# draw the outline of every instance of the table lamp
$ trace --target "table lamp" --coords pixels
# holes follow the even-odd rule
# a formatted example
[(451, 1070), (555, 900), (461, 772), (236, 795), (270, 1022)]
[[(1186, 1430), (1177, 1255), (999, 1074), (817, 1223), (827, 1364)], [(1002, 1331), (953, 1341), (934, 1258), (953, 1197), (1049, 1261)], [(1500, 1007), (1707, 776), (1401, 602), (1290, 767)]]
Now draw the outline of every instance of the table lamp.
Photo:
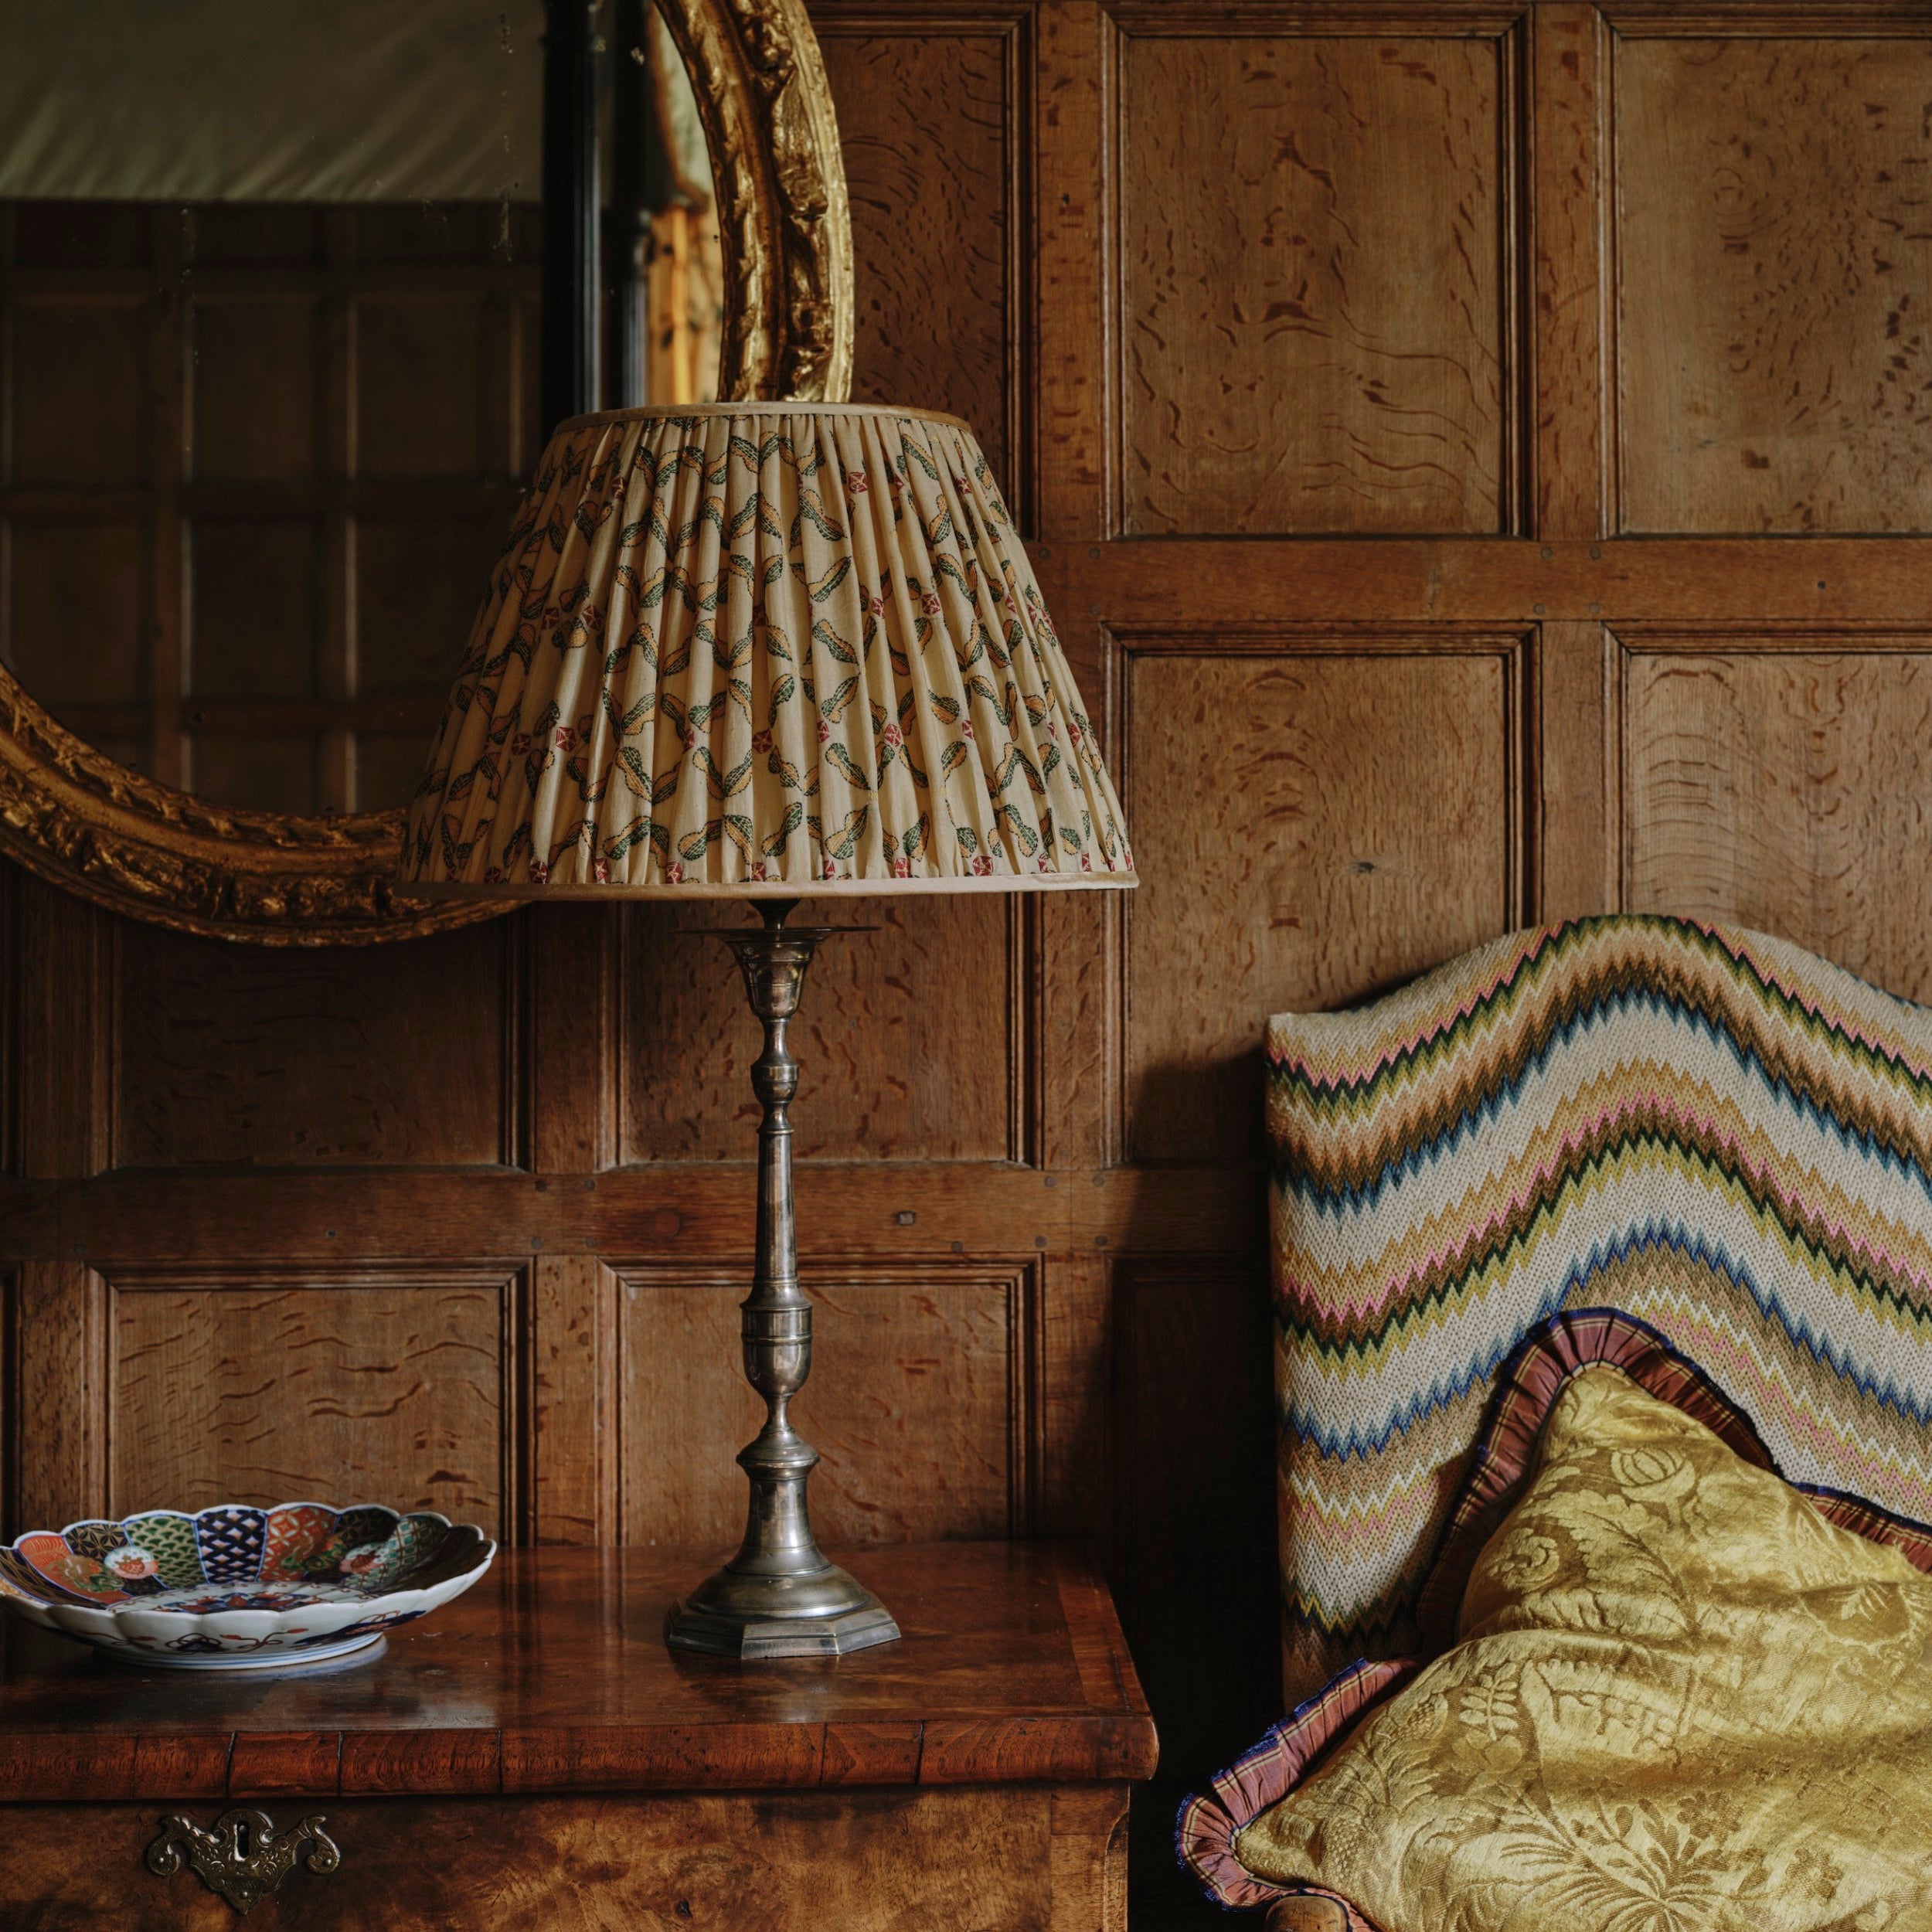
[(1119, 805), (1022, 547), (975, 437), (957, 418), (901, 408), (774, 402), (611, 412), (566, 420), (545, 451), (477, 620), (407, 824), (398, 879), (410, 896), (537, 899), (734, 897), (756, 902), (762, 925), (726, 934), (765, 1039), (751, 1077), (760, 1105), (755, 1277), (741, 1313), (744, 1372), (768, 1409), (761, 1433), (736, 1458), (751, 1482), (748, 1526), (736, 1556), (672, 1608), (665, 1634), (672, 1647), (747, 1658), (842, 1654), (897, 1637), (889, 1611), (818, 1550), (807, 1515), (806, 1480), (818, 1459), (787, 1413), (811, 1366), (812, 1308), (797, 1278), (788, 1110), (799, 1077), (785, 1039), (809, 961), (828, 930), (786, 923), (801, 897), (1130, 886), (1136, 883)]

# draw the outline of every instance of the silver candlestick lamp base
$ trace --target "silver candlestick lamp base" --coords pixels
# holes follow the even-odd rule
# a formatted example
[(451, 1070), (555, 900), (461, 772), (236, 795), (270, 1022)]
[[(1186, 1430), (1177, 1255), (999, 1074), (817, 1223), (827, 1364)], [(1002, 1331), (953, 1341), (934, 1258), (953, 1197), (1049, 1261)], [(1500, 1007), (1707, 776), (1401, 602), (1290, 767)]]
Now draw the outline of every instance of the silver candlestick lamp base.
[(736, 955), (752, 1007), (764, 1026), (764, 1050), (753, 1069), (753, 1087), (761, 1104), (756, 1270), (752, 1292), (741, 1307), (743, 1368), (747, 1379), (765, 1400), (768, 1412), (760, 1434), (736, 1458), (751, 1482), (747, 1526), (740, 1549), (727, 1564), (672, 1607), (665, 1638), (672, 1648), (746, 1658), (840, 1655), (898, 1638), (899, 1627), (878, 1599), (819, 1551), (809, 1524), (805, 1485), (820, 1457), (791, 1426), (787, 1406), (810, 1372), (812, 1310), (797, 1277), (788, 1105), (797, 1090), (799, 1069), (786, 1043), (787, 1024), (798, 1009), (806, 970), (818, 943), (838, 929), (784, 927), (795, 901), (761, 901), (762, 929), (720, 934)]

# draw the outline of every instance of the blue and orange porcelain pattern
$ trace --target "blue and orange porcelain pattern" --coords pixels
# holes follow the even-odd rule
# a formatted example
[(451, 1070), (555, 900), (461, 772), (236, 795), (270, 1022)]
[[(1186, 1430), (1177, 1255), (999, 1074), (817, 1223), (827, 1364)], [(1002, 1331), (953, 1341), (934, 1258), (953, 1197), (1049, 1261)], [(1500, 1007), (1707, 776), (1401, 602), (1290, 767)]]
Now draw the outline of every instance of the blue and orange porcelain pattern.
[(198, 1614), (222, 1610), (289, 1610), (315, 1603), (374, 1598), (403, 1583), (437, 1554), (453, 1530), (446, 1519), (427, 1512), (404, 1515), (376, 1505), (338, 1510), (309, 1502), (267, 1509), (228, 1504), (198, 1512), (147, 1512), (118, 1522), (83, 1521), (61, 1532), (32, 1532), (0, 1553), (0, 1591), (30, 1601), (77, 1600), (107, 1607), (147, 1598), (145, 1607)]

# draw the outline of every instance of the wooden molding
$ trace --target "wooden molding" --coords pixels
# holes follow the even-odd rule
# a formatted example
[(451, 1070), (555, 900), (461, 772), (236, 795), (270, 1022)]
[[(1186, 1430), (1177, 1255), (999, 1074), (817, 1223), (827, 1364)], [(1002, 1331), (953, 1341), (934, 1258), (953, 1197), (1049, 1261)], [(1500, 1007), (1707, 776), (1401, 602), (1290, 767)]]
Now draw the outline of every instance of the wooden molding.
[(1125, 36), (1220, 38), (1263, 35), (1494, 38), (1506, 32), (1522, 22), (1529, 9), (1488, 0), (1421, 0), (1413, 6), (1396, 0), (1104, 0), (1106, 11)]
[(1829, 0), (1607, 0), (1599, 9), (1607, 24), (1622, 38), (1917, 38), (1932, 32), (1932, 6), (1924, 0), (1847, 0), (1845, 5)]

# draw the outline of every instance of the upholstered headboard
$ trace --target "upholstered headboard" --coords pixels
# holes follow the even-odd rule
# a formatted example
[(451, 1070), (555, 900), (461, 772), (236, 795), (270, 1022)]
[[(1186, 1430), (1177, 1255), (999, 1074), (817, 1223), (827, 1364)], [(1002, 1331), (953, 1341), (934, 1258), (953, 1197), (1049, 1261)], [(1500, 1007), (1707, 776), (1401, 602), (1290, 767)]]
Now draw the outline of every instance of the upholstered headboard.
[(1354, 1657), (1399, 1653), (1412, 1642), (1414, 1596), (1502, 1366), (1532, 1327), (1557, 1309), (1608, 1307), (1638, 1315), (1696, 1361), (1752, 1420), (1787, 1478), (1861, 1496), (1923, 1523), (1932, 1515), (1932, 1010), (1896, 999), (1790, 944), (1745, 931), (1624, 916), (1512, 934), (1352, 1013), (1277, 1017), (1268, 1031), (1286, 1688), (1292, 1706)]

